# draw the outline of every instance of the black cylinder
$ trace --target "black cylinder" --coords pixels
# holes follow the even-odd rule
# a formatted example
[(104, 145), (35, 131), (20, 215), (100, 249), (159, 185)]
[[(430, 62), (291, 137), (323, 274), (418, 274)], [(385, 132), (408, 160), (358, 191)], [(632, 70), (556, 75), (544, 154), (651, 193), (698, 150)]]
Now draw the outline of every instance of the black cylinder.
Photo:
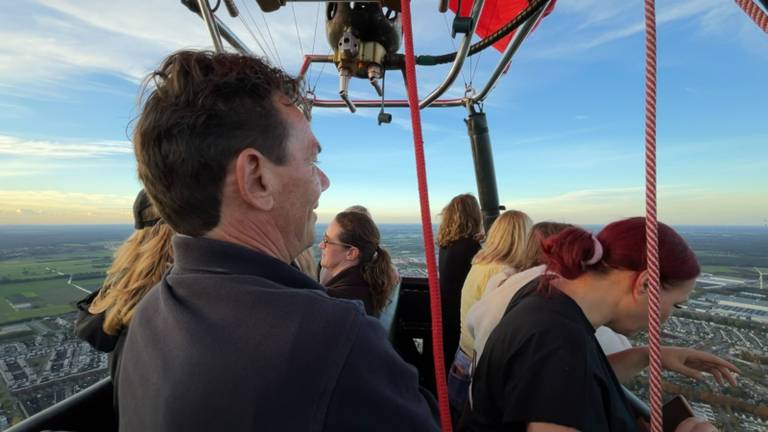
[(479, 200), (483, 216), (483, 224), (487, 232), (500, 213), (500, 209), (489, 130), (485, 113), (472, 110), (465, 121), (467, 126), (468, 134), (471, 142)]
[(393, 9), (384, 10), (381, 5), (375, 3), (355, 2), (328, 2), (326, 6), (326, 36), (331, 48), (335, 51), (338, 49), (337, 43), (348, 28), (354, 36), (365, 42), (378, 42), (384, 47), (387, 53), (392, 54), (396, 53), (399, 49), (402, 36), (402, 29), (401, 18), (398, 12)]

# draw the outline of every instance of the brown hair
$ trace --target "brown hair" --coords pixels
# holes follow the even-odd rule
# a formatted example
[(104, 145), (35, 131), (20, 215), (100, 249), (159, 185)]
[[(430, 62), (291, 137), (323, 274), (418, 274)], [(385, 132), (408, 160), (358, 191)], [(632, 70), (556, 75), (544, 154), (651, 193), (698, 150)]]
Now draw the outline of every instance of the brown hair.
[(501, 214), (494, 222), (489, 231), (482, 249), (473, 257), (472, 264), (502, 263), (519, 270), (522, 268), (526, 244), (532, 224), (530, 217), (526, 213), (516, 210), (509, 210)]
[(275, 164), (284, 164), (287, 158), (285, 142), (289, 133), (276, 103), (292, 104), (300, 100), (298, 82), (260, 58), (238, 54), (183, 50), (170, 55), (145, 81), (142, 94), (146, 94), (150, 84), (154, 85), (145, 100), (133, 134), (139, 177), (164, 220), (178, 232), (192, 236), (200, 236), (214, 228), (219, 222), (223, 182), (230, 162), (245, 148), (254, 148)]
[[(151, 288), (160, 282), (165, 271), (171, 266), (173, 260), (172, 243), (173, 230), (166, 224), (160, 221), (151, 226), (136, 230), (132, 234), (117, 250), (114, 261), (109, 269), (103, 286), (89, 308), (91, 314), (105, 313), (103, 329), (107, 334), (115, 335), (130, 322), (138, 303)], [(141, 220), (154, 220), (159, 216), (152, 205), (142, 209)]]
[(443, 209), (441, 213), (442, 219), (438, 231), (438, 245), (441, 247), (447, 247), (452, 243), (462, 238), (472, 237), (482, 232), (482, 216), (479, 204), (476, 198), (470, 194), (462, 194), (453, 198)]
[(522, 266), (519, 270), (525, 270), (529, 268), (543, 264), (545, 262), (541, 252), (541, 242), (550, 237), (568, 228), (574, 227), (570, 224), (551, 222), (540, 222), (533, 225), (528, 238), (524, 254), (524, 258)]
[(366, 215), (359, 212), (350, 211), (337, 214), (335, 218), (341, 229), (339, 241), (355, 247), (359, 250), (359, 259), (363, 272), (363, 277), (372, 289), (372, 302), (373, 310), (377, 314), (385, 307), (392, 290), (397, 282), (397, 274), (388, 252), (380, 246), (380, 233), (372, 219)]

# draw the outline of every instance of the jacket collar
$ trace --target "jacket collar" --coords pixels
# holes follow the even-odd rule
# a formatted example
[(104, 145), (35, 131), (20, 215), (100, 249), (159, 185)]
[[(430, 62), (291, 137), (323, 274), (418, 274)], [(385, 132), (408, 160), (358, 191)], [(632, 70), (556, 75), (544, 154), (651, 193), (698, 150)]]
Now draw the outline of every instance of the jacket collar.
[(170, 272), (174, 275), (180, 275), (192, 273), (205, 273), (254, 276), (263, 278), (288, 287), (324, 290), (322, 286), (285, 262), (252, 249), (232, 243), (200, 237), (192, 237), (181, 235), (175, 235), (172, 240), (174, 253), (174, 265)]
[(366, 286), (368, 285), (363, 276), (361, 266), (357, 265), (356, 266), (350, 267), (343, 270), (334, 276), (325, 283), (325, 286), (329, 288), (333, 287), (352, 286)]

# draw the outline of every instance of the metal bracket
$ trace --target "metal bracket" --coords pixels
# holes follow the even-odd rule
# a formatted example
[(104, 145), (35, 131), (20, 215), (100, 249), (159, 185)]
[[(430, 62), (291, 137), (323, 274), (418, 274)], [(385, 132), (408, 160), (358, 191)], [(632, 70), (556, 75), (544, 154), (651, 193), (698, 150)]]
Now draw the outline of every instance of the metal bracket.
[(462, 17), (456, 16), (453, 21), (452, 26), (452, 38), (455, 38), (457, 33), (464, 34), (471, 32), (474, 27), (474, 20), (470, 17)]
[(474, 0), (470, 14), (472, 20), (472, 27), (468, 33), (466, 33), (462, 39), (452, 66), (443, 82), (419, 103), (419, 109), (423, 109), (429, 106), (452, 85), (460, 72), (464, 62), (467, 57), (471, 43), (472, 35), (474, 29), (474, 25), (479, 18), (485, 0)]
[(472, 103), (481, 103), (487, 97), (509, 65), (513, 56), (517, 51), (524, 40), (543, 16), (548, 7), (551, 3), (551, 0), (542, 5), (540, 9), (524, 22), (518, 30), (517, 30), (508, 44), (502, 56), (487, 82), (478, 95), (472, 98)]
[[(216, 25), (216, 27), (221, 36), (234, 48), (239, 52), (243, 54), (252, 55), (251, 51), (246, 44), (241, 41), (219, 18), (212, 14), (213, 21)], [(202, 14), (198, 0), (183, 0), (180, 2), (192, 12), (202, 18), (205, 19)]]
[(356, 108), (354, 104), (349, 97), (348, 90), (351, 77), (351, 71), (346, 68), (339, 68), (339, 94), (340, 98), (344, 101), (348, 108), (352, 113), (356, 112)]
[(382, 111), (380, 111), (377, 118), (378, 123), (379, 127), (382, 123), (387, 124), (391, 123), (392, 119), (392, 114), (384, 112), (382, 107)]
[[(406, 108), (410, 106), (408, 100), (402, 99), (385, 99), (383, 100), (349, 100), (357, 108)], [(312, 63), (334, 63), (334, 55), (325, 55), (309, 54), (304, 56), (304, 61), (298, 75), (298, 79), (303, 79)], [(344, 100), (330, 99), (315, 99), (313, 102), (313, 107), (328, 108), (349, 108), (349, 106)], [(438, 108), (457, 107), (465, 106), (465, 99), (461, 98), (453, 99), (437, 99), (431, 102), (429, 106)], [(398, 70), (403, 71), (401, 65), (391, 68), (387, 67), (384, 69), (391, 70)], [(443, 91), (438, 96), (445, 92)]]

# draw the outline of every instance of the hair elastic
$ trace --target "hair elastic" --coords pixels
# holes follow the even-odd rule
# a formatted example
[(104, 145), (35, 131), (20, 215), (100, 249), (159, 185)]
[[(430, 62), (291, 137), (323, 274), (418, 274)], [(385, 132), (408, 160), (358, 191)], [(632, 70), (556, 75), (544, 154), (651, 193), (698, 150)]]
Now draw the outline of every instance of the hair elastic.
[(592, 234), (592, 238), (594, 245), (594, 251), (592, 257), (588, 260), (583, 262), (584, 266), (588, 266), (596, 264), (602, 259), (604, 250), (602, 245), (598, 239)]

